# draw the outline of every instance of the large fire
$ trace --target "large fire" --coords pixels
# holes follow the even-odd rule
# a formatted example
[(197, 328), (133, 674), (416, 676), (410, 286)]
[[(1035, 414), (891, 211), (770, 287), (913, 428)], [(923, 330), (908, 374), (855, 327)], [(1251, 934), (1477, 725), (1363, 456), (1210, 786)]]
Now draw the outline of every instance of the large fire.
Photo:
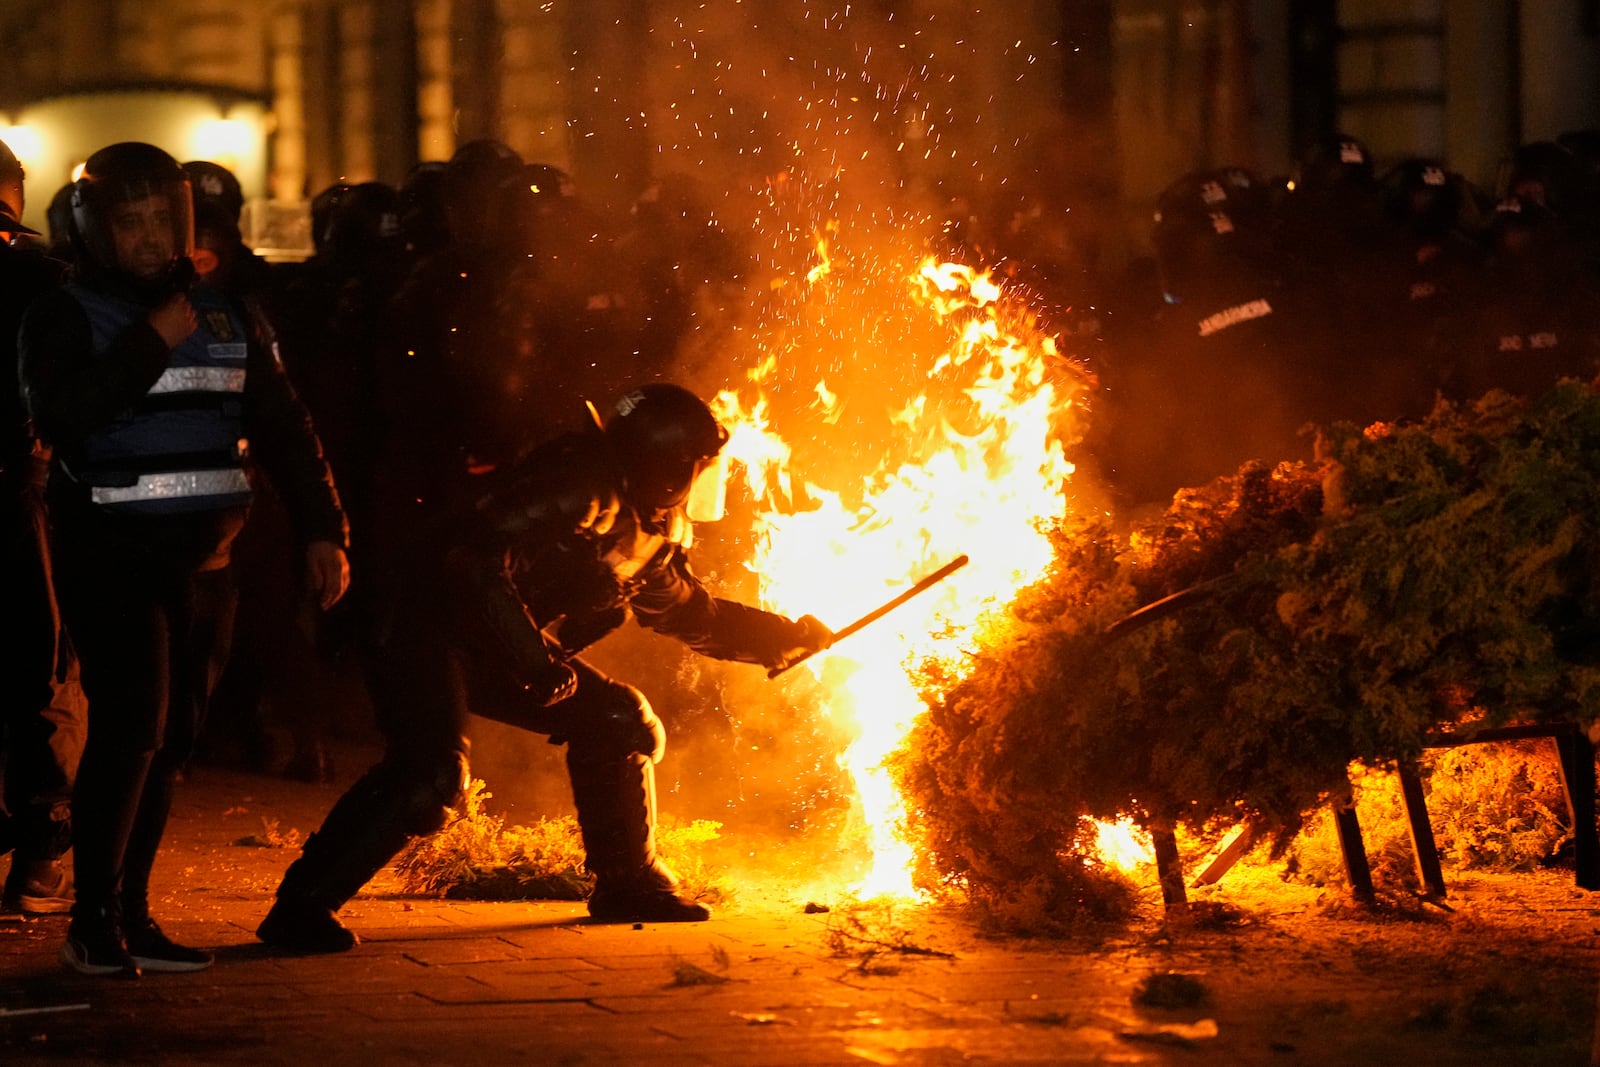
[[(931, 657), (955, 667), (985, 629), (1000, 623), (999, 609), (1043, 572), (1053, 555), (1042, 524), (1064, 513), (1072, 468), (1063, 445), (1083, 379), (1071, 371), (1051, 338), (1001, 290), (989, 273), (929, 258), (900, 277), (914, 303), (948, 329), (948, 346), (927, 355), (880, 351), (884, 378), (913, 383), (904, 395), (887, 397), (881, 432), (894, 450), (857, 440), (848, 455), (830, 455), (825, 471), (808, 467), (804, 486), (794, 484), (790, 445), (773, 425), (767, 390), (779, 361), (769, 356), (749, 373), (749, 384), (718, 395), (715, 410), (732, 432), (727, 452), (765, 508), (756, 520), (757, 548), (749, 566), (761, 577), (763, 603), (790, 614), (811, 613), (838, 629), (959, 555), (970, 555), (970, 565), (803, 667), (824, 682), (828, 716), (850, 724), (855, 739), (842, 758), (855, 782), (872, 849), (871, 871), (855, 891), (865, 896), (911, 895), (912, 853), (898, 832), (904, 808), (882, 764), (900, 743), (923, 706), (909, 669)], [(833, 418), (841, 399), (824, 379), (813, 383), (812, 419)], [(805, 285), (823, 284), (830, 269), (826, 242), (820, 240)]]

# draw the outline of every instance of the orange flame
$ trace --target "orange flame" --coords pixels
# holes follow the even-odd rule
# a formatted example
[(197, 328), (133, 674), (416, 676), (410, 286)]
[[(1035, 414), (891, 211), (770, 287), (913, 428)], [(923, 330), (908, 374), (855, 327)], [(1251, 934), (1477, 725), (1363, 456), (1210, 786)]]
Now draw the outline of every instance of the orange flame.
[[(1042, 524), (1064, 513), (1071, 467), (1060, 434), (1082, 381), (1063, 374), (1057, 347), (984, 271), (928, 258), (905, 282), (913, 300), (948, 326), (949, 345), (931, 357), (888, 355), (887, 360), (923, 360), (915, 393), (891, 398), (882, 434), (907, 458), (885, 461), (861, 441), (858, 455), (829, 457), (831, 484), (806, 481), (798, 498), (790, 469), (791, 448), (772, 426), (768, 398), (759, 385), (774, 369), (770, 359), (750, 374), (753, 396), (725, 390), (712, 406), (731, 434), (726, 453), (765, 509), (758, 518), (752, 570), (761, 576), (762, 603), (787, 614), (813, 613), (836, 628), (852, 621), (959, 554), (969, 554), (970, 566), (803, 667), (824, 683), (828, 716), (851, 725), (855, 738), (842, 758), (855, 782), (872, 852), (871, 871), (855, 890), (864, 896), (913, 895), (911, 850), (899, 833), (905, 809), (882, 763), (900, 744), (924, 706), (909, 670), (928, 657), (956, 666), (985, 632), (1003, 623), (1001, 608), (1041, 575), (1054, 556)], [(818, 380), (812, 417), (837, 418), (840, 398)], [(818, 243), (824, 269), (812, 268), (810, 282), (827, 273), (826, 241)]]

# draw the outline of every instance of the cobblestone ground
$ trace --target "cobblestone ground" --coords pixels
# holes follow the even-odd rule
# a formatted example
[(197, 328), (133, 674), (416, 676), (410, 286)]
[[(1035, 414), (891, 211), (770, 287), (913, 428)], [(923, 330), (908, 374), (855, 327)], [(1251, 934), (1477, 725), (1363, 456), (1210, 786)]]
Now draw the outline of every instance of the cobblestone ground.
[[(157, 917), (177, 939), (217, 950), (217, 966), (195, 975), (150, 975), (137, 982), (82, 978), (56, 962), (64, 917), (0, 920), (0, 1063), (286, 1064), (730, 1064), (1164, 1064), (1427, 1065), (1588, 1064), (1594, 1024), (1600, 903), (1557, 872), (1454, 883), (1449, 906), (1399, 920), (1351, 912), (1309, 892), (1256, 886), (1243, 874), (1230, 891), (1250, 901), (1241, 922), (1169, 925), (1155, 908), (1126, 930), (1094, 941), (1036, 942), (986, 938), (955, 916), (912, 907), (897, 910), (886, 944), (843, 936), (838, 913), (808, 914), (797, 906), (745, 903), (697, 926), (598, 926), (585, 923), (582, 905), (457, 903), (396, 895), (380, 880), (345, 912), (364, 942), (349, 954), (317, 958), (274, 956), (251, 935), (292, 852), (234, 844), (274, 820), (283, 827), (313, 828), (338, 790), (204, 768), (183, 786), (159, 869)], [(1200, 999), (1189, 1006), (1141, 1007), (1134, 994), (1152, 974), (1188, 974)], [(1226, 899), (1232, 874), (1214, 892)]]

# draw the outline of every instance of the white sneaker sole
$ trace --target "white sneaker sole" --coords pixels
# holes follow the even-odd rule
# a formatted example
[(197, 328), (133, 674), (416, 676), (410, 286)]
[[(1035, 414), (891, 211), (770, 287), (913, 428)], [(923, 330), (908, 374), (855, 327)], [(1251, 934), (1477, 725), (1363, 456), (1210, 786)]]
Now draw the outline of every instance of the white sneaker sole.
[(181, 961), (141, 956), (134, 953), (133, 958), (143, 972), (168, 973), (186, 973), (204, 970), (212, 966), (214, 960), (208, 959), (203, 962)]
[(26, 914), (44, 915), (65, 914), (70, 912), (74, 902), (71, 898), (48, 897), (34, 897), (25, 895), (16, 899), (8, 899), (4, 904), (4, 910)]

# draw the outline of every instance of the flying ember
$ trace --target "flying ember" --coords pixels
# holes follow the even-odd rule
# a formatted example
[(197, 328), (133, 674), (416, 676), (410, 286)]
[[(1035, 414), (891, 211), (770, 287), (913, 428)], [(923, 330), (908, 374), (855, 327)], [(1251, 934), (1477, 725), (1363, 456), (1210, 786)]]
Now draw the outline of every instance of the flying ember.
[[(1088, 377), (1061, 353), (1029, 312), (985, 271), (929, 258), (894, 269), (871, 266), (883, 260), (844, 256), (821, 240), (804, 286), (849, 286), (837, 299), (851, 305), (872, 350), (816, 353), (794, 342), (792, 322), (763, 336), (785, 338), (783, 352), (769, 342), (746, 384), (720, 393), (713, 408), (731, 432), (728, 455), (760, 505), (748, 567), (760, 576), (763, 603), (787, 614), (813, 613), (838, 629), (964, 554), (971, 563), (793, 672), (811, 674), (826, 706), (820, 710), (854, 737), (842, 759), (853, 779), (871, 848), (870, 874), (854, 890), (864, 896), (911, 895), (912, 852), (899, 835), (903, 807), (884, 765), (923, 708), (916, 668), (931, 659), (958, 673), (963, 656), (1004, 620), (1003, 607), (1053, 559), (1043, 525), (1065, 512), (1073, 467), (1064, 452), (1081, 428), (1078, 405)], [(845, 379), (804, 382), (800, 351)], [(819, 445), (817, 426), (836, 427), (845, 408), (848, 439), (832, 433)], [(814, 398), (805, 406), (773, 403), (784, 390)], [(848, 350), (850, 332), (835, 325), (827, 332)], [(886, 336), (883, 323), (899, 323), (904, 337)], [(875, 276), (848, 280), (852, 267)]]

